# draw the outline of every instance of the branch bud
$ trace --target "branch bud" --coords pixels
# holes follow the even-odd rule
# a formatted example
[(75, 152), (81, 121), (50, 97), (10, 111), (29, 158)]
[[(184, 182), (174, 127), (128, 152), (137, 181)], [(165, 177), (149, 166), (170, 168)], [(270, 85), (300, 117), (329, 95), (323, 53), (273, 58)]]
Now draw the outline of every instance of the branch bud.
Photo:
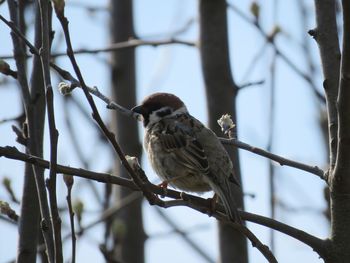
[(74, 181), (74, 177), (70, 175), (64, 174), (63, 177), (63, 179), (67, 187), (70, 188), (73, 186)]
[(58, 85), (58, 89), (61, 94), (65, 96), (66, 95), (70, 94), (72, 90), (71, 84), (70, 86), (68, 83), (64, 82), (60, 82)]
[(231, 115), (227, 114), (223, 114), (220, 119), (217, 121), (219, 126), (220, 126), (223, 133), (226, 134), (231, 130), (235, 128), (236, 125), (233, 122), (231, 118)]
[(260, 14), (260, 7), (258, 3), (254, 1), (254, 3), (253, 1), (250, 7), (250, 11), (255, 18), (256, 22), (258, 22)]

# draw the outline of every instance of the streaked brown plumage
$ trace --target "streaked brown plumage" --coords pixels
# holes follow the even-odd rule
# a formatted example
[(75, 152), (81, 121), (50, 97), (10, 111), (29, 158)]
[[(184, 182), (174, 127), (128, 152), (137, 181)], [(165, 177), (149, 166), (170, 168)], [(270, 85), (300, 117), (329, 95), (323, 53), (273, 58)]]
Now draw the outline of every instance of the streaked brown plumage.
[(238, 184), (233, 174), (233, 166), (228, 154), (217, 137), (214, 132), (207, 128), (198, 120), (189, 114), (184, 104), (179, 98), (174, 95), (166, 93), (156, 93), (144, 99), (141, 105), (133, 108), (133, 111), (142, 115), (145, 130), (144, 146), (152, 166), (155, 171), (160, 178), (175, 187), (184, 191), (197, 192), (204, 192), (212, 190), (220, 197), (223, 202), (226, 211), (230, 219), (235, 220), (239, 220), (231, 186), (232, 182)]

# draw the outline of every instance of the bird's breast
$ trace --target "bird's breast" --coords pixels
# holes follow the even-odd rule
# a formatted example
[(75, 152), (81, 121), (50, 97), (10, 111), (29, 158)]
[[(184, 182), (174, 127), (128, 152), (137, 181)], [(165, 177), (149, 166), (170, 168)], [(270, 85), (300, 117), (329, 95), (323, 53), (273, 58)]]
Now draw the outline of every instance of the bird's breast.
[(174, 153), (164, 150), (160, 141), (156, 134), (149, 134), (145, 136), (144, 145), (147, 155), (152, 167), (158, 176), (164, 181), (168, 181), (170, 185), (174, 187), (184, 191), (195, 192), (204, 192), (212, 190), (209, 185), (205, 176), (198, 171), (190, 169), (179, 160)]

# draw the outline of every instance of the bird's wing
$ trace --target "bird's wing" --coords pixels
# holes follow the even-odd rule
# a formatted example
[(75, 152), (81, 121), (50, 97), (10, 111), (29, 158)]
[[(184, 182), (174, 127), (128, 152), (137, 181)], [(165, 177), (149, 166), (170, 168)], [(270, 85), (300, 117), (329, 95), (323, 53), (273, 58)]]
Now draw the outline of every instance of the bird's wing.
[(190, 128), (186, 124), (178, 123), (174, 124), (176, 125), (170, 125), (159, 134), (159, 138), (162, 145), (163, 149), (167, 152), (174, 154), (178, 161), (188, 168), (194, 171), (200, 172), (204, 174), (209, 174), (209, 165), (208, 161), (207, 156), (202, 146), (192, 133)]

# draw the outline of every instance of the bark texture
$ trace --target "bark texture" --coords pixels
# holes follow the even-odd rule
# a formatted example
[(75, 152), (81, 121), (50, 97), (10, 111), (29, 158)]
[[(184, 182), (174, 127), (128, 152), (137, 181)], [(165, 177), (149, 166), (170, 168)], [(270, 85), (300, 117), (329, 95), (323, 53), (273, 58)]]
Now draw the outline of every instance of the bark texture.
[[(227, 113), (231, 114), (233, 120), (236, 124), (236, 96), (237, 88), (233, 79), (229, 60), (228, 41), (226, 1), (222, 0), (213, 1), (211, 0), (201, 0), (199, 8), (200, 16), (200, 52), (202, 63), (202, 69), (205, 83), (208, 107), (209, 127), (220, 136), (221, 131), (217, 121), (223, 114)], [(220, 258), (220, 262), (231, 262), (244, 263), (248, 262), (247, 245), (245, 237), (237, 231), (225, 224), (219, 222)], [(236, 177), (240, 180), (240, 171), (238, 153), (237, 148), (231, 147), (227, 149), (234, 164)], [(242, 192), (236, 188), (235, 199), (237, 205), (243, 208), (243, 199)]]
[[(139, 263), (144, 262), (144, 248), (145, 236), (142, 219), (142, 199), (140, 193), (140, 198), (124, 208), (119, 215), (118, 219), (122, 222), (125, 232), (123, 233), (114, 233), (114, 252), (115, 258), (124, 262), (133, 263), (131, 262)], [(136, 105), (136, 87), (135, 64), (135, 48), (130, 48), (114, 52), (112, 55), (112, 70), (111, 74), (112, 80), (112, 88), (113, 100), (128, 108), (131, 108)], [(126, 41), (134, 36), (133, 15), (133, 1), (113, 0), (111, 3), (111, 39), (113, 43)], [(138, 129), (136, 121), (129, 117), (114, 112), (113, 119), (113, 124), (117, 139), (126, 154), (140, 158), (142, 149), (139, 139)], [(118, 187), (116, 199), (117, 202), (133, 192), (123, 187)], [(116, 174), (129, 178), (129, 176), (126, 171), (122, 166), (119, 160), (116, 160)]]
[[(20, 82), (22, 93), (22, 97), (26, 114), (26, 127), (31, 127), (30, 131), (24, 132), (24, 135), (29, 137), (26, 153), (34, 154), (39, 157), (43, 157), (43, 140), (45, 113), (45, 92), (43, 80), (41, 63), (39, 57), (34, 57), (33, 62), (33, 69), (29, 88), (26, 77), (26, 66), (24, 60), (20, 58), (25, 52), (25, 47), (22, 42), (18, 40), (14, 40), (14, 49), (18, 56), (16, 60), (17, 68), (22, 76)], [(40, 231), (39, 225), (40, 215), (39, 204), (36, 181), (34, 175), (33, 166), (26, 163), (25, 168), (23, 192), (21, 203), (21, 215), (19, 223), (19, 235), (17, 257), (17, 262), (36, 262), (37, 246), (37, 238)], [(39, 8), (36, 4), (35, 41), (35, 46), (39, 48), (41, 45), (41, 32)], [(19, 15), (18, 18), (12, 10), (11, 20), (20, 25), (24, 26), (23, 16)], [(44, 169), (37, 169), (39, 176), (43, 177)], [(24, 6), (21, 0), (19, 6), (19, 14)], [(11, 5), (11, 0), (9, 4), (10, 9), (16, 10)]]
[(338, 132), (338, 137), (337, 158), (334, 172), (331, 176), (330, 180), (331, 186), (330, 190), (331, 194), (331, 239), (334, 251), (333, 258), (329, 262), (335, 263), (342, 262), (350, 262), (350, 174), (350, 161), (349, 163), (350, 150), (350, 65), (350, 3), (346, 0), (342, 0), (343, 10), (343, 45), (341, 63), (340, 80), (338, 102), (338, 121), (339, 125)]

